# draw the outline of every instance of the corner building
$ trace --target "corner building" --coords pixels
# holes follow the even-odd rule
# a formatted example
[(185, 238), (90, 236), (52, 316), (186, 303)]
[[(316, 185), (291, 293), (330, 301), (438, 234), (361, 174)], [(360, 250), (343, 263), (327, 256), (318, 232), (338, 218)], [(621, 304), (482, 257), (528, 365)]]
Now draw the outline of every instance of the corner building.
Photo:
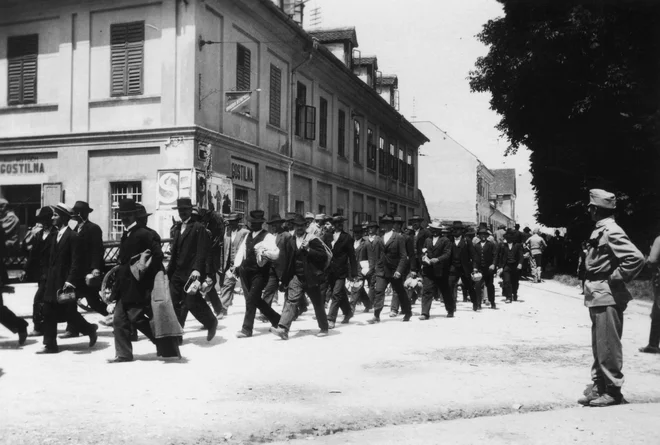
[[(165, 237), (176, 214), (171, 208), (179, 197), (190, 197), (205, 209), (212, 205), (224, 213), (264, 208), (268, 216), (288, 211), (345, 214), (351, 224), (391, 211), (407, 218), (421, 209), (417, 180), (418, 147), (429, 140), (400, 114), (381, 92), (390, 87), (389, 96), (396, 97), (395, 83), (383, 83), (367, 60), (354, 63), (353, 51), (358, 45), (355, 29), (308, 33), (286, 11), (292, 5), (268, 0), (164, 0), (158, 3), (132, 0), (81, 2), (71, 0), (25, 1), (0, 3), (0, 191), (17, 211), (23, 227), (33, 225), (34, 211), (42, 205), (86, 200), (95, 211), (90, 217), (102, 227), (105, 239), (118, 239), (122, 233), (116, 205), (122, 197), (133, 196), (154, 214), (151, 224)], [(373, 75), (357, 77), (365, 68)]]

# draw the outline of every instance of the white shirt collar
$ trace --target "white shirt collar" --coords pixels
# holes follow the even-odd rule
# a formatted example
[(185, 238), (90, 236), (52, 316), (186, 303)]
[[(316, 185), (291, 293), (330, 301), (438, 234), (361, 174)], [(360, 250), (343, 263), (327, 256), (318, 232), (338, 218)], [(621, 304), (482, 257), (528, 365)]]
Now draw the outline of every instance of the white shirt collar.
[(128, 232), (129, 232), (134, 228), (136, 227), (137, 223), (138, 222), (133, 222), (133, 223), (124, 229)]

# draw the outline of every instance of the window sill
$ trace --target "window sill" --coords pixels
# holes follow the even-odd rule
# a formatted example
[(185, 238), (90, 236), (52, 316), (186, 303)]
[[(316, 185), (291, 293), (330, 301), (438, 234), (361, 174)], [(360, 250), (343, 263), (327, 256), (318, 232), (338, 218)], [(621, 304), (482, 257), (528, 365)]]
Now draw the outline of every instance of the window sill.
[(268, 123), (267, 122), (266, 127), (271, 130), (279, 133), (284, 135), (288, 135), (288, 132), (277, 126), (270, 124), (272, 123)]
[(330, 155), (332, 154), (331, 150), (326, 147), (323, 147), (319, 145), (319, 147), (318, 147), (320, 152), (325, 154)]
[(20, 105), (12, 105), (4, 107), (0, 107), (0, 114), (3, 114), (35, 112), (36, 111), (41, 112), (58, 111), (58, 104), (22, 104)]
[(364, 169), (364, 167), (361, 163), (357, 162), (354, 161), (353, 163), (356, 168)]
[(347, 163), (349, 162), (347, 158), (345, 156), (339, 155), (338, 154), (337, 159), (338, 159), (342, 161)]
[(307, 139), (303, 137), (296, 135), (295, 134), (295, 139), (296, 141), (308, 144), (313, 144), (311, 143), (315, 140), (309, 139)]
[(93, 99), (89, 101), (89, 106), (93, 108), (93, 107), (97, 107), (110, 106), (131, 103), (160, 103), (161, 99), (161, 95), (137, 95), (135, 96), (128, 96), (114, 97), (99, 99)]
[(369, 173), (376, 174), (376, 168), (367, 167), (367, 170)]

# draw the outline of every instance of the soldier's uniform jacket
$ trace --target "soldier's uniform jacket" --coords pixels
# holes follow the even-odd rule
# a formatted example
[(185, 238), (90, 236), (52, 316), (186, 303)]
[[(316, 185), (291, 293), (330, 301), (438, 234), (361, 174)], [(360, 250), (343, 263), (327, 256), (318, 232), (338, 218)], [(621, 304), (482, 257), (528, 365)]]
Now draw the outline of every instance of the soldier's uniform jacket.
[(640, 273), (644, 266), (644, 258), (642, 254), (629, 239), (621, 227), (615, 222), (614, 218), (610, 217), (598, 221), (589, 241), (586, 259), (585, 306), (590, 307), (617, 305), (625, 305), (633, 298), (624, 283), (632, 280)]

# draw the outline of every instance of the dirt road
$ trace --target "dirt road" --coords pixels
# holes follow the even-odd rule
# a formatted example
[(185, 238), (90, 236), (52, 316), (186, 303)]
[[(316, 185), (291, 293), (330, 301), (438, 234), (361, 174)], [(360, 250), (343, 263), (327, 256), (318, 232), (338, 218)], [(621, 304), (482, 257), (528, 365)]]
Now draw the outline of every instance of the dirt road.
[[(589, 380), (591, 356), (588, 312), (576, 290), (550, 281), (538, 285), (522, 284), (520, 302), (474, 313), (467, 303), (460, 303), (455, 319), (447, 319), (439, 304), (434, 304), (431, 320), (402, 323), (400, 317), (372, 326), (365, 323), (371, 315), (361, 313), (348, 325), (340, 325), (326, 338), (315, 338), (316, 324), (307, 313), (293, 325), (289, 342), (269, 334), (267, 325), (258, 323), (254, 338), (236, 339), (233, 334), (241, 327), (243, 305), (233, 306), (212, 343), (206, 343), (206, 334), (190, 316), (180, 362), (157, 360), (154, 347), (143, 338), (135, 345), (136, 363), (106, 364), (115, 355), (111, 329), (102, 328), (97, 346), (89, 351), (86, 338), (63, 340), (59, 355), (35, 355), (42, 345), (32, 338), (24, 348), (17, 348), (14, 335), (3, 329), (0, 333), (0, 444), (64, 444), (179, 444), (258, 443), (319, 436), (378, 427), (572, 407)], [(626, 312), (624, 334), (625, 394), (630, 403), (660, 402), (660, 358), (636, 352), (648, 339), (650, 302), (633, 302)], [(26, 317), (31, 311), (32, 285), (21, 285), (4, 302)], [(85, 314), (90, 321), (100, 318), (97, 314)]]

